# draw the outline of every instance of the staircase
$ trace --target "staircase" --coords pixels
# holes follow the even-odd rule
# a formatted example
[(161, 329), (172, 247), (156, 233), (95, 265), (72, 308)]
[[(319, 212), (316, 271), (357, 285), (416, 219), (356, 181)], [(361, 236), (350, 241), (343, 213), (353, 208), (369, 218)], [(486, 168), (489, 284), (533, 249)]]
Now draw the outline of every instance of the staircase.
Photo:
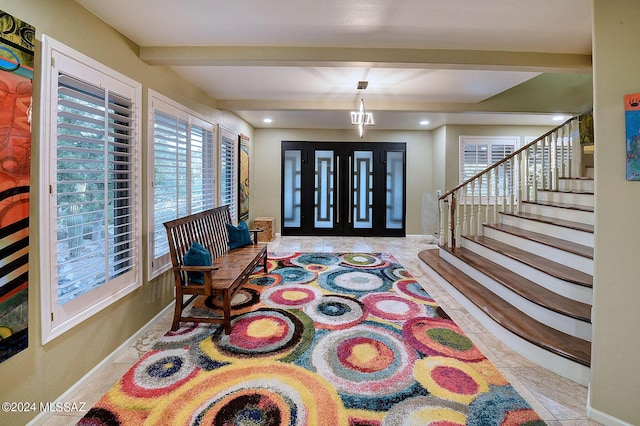
[[(594, 216), (594, 178), (574, 177), (560, 171), (576, 165), (573, 153), (578, 151), (571, 137), (575, 123), (568, 122), (569, 130), (558, 128), (515, 153), (513, 157), (480, 174), (441, 197), (443, 223), (440, 228), (449, 230), (438, 249), (425, 250), (419, 254), (422, 268), (454, 297), (492, 333), (517, 352), (546, 368), (583, 385), (590, 381), (591, 311), (593, 278)], [(552, 167), (540, 167), (539, 161)]]

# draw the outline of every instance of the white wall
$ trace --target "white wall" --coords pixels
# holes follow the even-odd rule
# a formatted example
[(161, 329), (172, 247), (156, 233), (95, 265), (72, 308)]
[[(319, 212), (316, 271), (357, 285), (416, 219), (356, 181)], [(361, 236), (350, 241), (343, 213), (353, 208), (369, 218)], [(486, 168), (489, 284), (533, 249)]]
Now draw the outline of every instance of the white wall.
[(640, 274), (638, 269), (640, 249), (640, 181), (625, 181), (625, 120), (623, 98), (625, 94), (640, 93), (640, 64), (638, 26), (640, 19), (640, 3), (636, 0), (594, 0), (593, 50), (594, 82), (595, 179), (595, 221), (594, 304), (593, 317), (594, 331), (592, 349), (592, 380), (590, 388), (592, 419), (612, 425), (616, 419), (636, 425), (640, 425), (640, 307)]

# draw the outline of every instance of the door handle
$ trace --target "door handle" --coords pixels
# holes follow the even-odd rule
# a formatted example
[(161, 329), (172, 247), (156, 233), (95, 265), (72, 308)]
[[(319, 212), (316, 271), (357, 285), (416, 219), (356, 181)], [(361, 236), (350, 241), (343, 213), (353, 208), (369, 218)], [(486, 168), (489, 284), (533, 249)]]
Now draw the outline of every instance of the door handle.
[(352, 158), (351, 154), (348, 158), (348, 173), (349, 191), (348, 200), (349, 198), (348, 207), (348, 223), (351, 224), (352, 220), (352, 213), (353, 209), (352, 196), (353, 173), (352, 166)]
[(340, 187), (341, 189), (340, 182), (340, 156), (337, 156), (336, 165), (336, 205), (335, 211), (336, 217), (336, 223), (339, 224), (340, 222)]

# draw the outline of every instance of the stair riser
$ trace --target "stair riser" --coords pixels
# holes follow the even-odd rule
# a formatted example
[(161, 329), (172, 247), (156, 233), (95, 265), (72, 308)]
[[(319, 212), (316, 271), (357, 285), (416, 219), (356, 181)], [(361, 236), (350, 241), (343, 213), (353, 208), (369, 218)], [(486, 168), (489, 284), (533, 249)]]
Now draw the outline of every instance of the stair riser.
[(591, 342), (592, 331), (590, 323), (567, 316), (548, 309), (518, 295), (497, 282), (456, 257), (445, 251), (441, 250), (440, 255), (441, 257), (501, 298), (522, 312), (540, 322), (565, 333)]
[(563, 264), (572, 268), (588, 274), (593, 275), (593, 260), (591, 259), (553, 247), (492, 228), (484, 227), (484, 235), (488, 237), (521, 249), (545, 258), (552, 261)]
[[(491, 333), (498, 339), (512, 349), (533, 362), (568, 379), (587, 386), (590, 381), (590, 369), (582, 364), (577, 363), (541, 348), (529, 342), (517, 335), (507, 330), (497, 323), (484, 312), (471, 302), (461, 293), (423, 262), (420, 262), (420, 266), (425, 272), (430, 277), (442, 288), (446, 291), (459, 303)], [(481, 342), (476, 342), (482, 351), (485, 349)]]
[(501, 223), (508, 225), (518, 227), (530, 231), (535, 232), (573, 242), (590, 247), (594, 247), (594, 237), (593, 233), (573, 229), (523, 218), (506, 215), (501, 215)]
[(524, 277), (558, 294), (574, 300), (589, 304), (593, 304), (593, 296), (591, 288), (579, 285), (559, 279), (535, 268), (529, 266), (495, 251), (489, 249), (472, 241), (463, 238), (462, 243), (464, 247), (484, 257), (509, 269), (515, 273)]
[(559, 179), (559, 189), (564, 190), (590, 191), (593, 192), (594, 190), (594, 181), (585, 179)]
[(539, 191), (538, 191), (538, 200), (542, 201), (561, 202), (570, 204), (574, 204), (594, 207), (594, 195), (592, 194), (569, 192)]
[(554, 218), (568, 220), (593, 225), (594, 223), (594, 213), (592, 212), (548, 206), (526, 203), (522, 203), (522, 209), (526, 212)]

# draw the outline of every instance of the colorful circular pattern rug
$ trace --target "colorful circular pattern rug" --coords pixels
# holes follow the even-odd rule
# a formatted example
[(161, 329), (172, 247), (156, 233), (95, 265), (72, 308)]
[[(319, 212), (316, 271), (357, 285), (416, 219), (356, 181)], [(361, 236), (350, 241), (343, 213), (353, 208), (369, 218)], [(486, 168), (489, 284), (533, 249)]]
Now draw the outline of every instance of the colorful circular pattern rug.
[(365, 320), (368, 314), (366, 307), (358, 300), (347, 296), (335, 295), (326, 295), (316, 299), (311, 303), (303, 307), (303, 311), (314, 321), (316, 328), (325, 329), (345, 329), (353, 326)]
[[(268, 271), (252, 274), (232, 299), (232, 329), (228, 335), (220, 325), (182, 323), (178, 330), (167, 332), (80, 420), (79, 425), (238, 425), (245, 426), (298, 425), (341, 426), (424, 425), (437, 426), (540, 425), (544, 422), (411, 274), (389, 254), (363, 253), (311, 253), (282, 252), (269, 254)], [(201, 297), (190, 307), (191, 315), (220, 316), (220, 302)]]

